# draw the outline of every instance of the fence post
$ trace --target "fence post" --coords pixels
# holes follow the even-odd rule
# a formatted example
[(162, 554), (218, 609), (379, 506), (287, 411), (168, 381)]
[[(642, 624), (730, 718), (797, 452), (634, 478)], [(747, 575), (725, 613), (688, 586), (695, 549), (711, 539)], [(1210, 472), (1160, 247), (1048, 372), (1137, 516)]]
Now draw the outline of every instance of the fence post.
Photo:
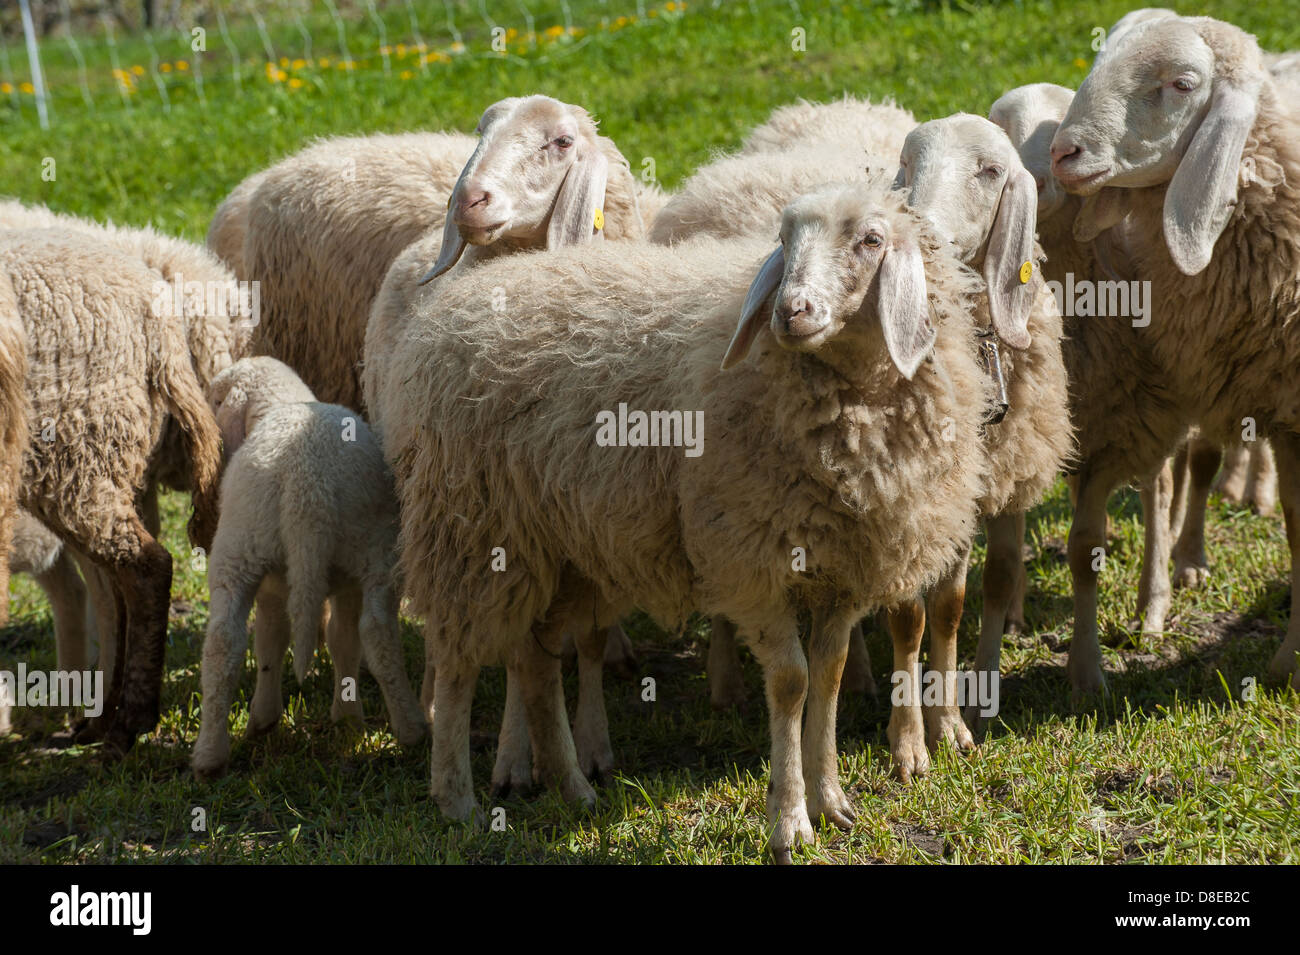
[(45, 87), (39, 59), (39, 50), (30, 8), (29, 0), (19, 0), (23, 25), (40, 125), (42, 129), (49, 129)]

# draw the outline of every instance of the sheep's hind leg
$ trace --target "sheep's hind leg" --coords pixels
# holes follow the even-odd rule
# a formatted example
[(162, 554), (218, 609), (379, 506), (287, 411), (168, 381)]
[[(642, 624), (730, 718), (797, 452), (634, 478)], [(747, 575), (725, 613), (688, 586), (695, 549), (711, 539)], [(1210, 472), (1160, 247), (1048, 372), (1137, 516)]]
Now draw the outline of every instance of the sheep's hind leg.
[(365, 591), (362, 601), (359, 628), (359, 636), (370, 671), (380, 686), (393, 732), (400, 745), (411, 746), (425, 736), (427, 725), (406, 673), (397, 614), (398, 601), (395, 592), (389, 586), (372, 586)]
[(202, 697), (199, 734), (191, 760), (193, 771), (198, 779), (209, 779), (220, 775), (228, 764), (230, 752), (228, 720), (238, 685), (247, 645), (247, 620), (257, 589), (257, 581), (231, 581), (214, 585), (211, 592), (209, 623), (203, 646), (201, 673)]
[(814, 613), (808, 653), (809, 691), (806, 722), (803, 732), (803, 770), (808, 814), (811, 820), (821, 818), (845, 831), (851, 829), (856, 819), (856, 813), (840, 782), (836, 742), (836, 713), (841, 679), (848, 654), (851, 628), (856, 621), (854, 614)]
[(863, 621), (859, 620), (854, 623), (850, 631), (848, 651), (841, 682), (841, 690), (850, 693), (858, 693), (876, 698), (878, 692), (872, 672), (870, 654), (865, 642)]
[(552, 612), (544, 623), (538, 624), (531, 635), (520, 640), (513, 655), (513, 671), (507, 675), (518, 680), (528, 724), (533, 756), (533, 778), (537, 784), (555, 786), (564, 801), (592, 808), (596, 801), (596, 793), (578, 766), (576, 748), (566, 713), (558, 652), (550, 652), (547, 647), (559, 648), (567, 614)]
[(362, 610), (360, 589), (355, 586), (347, 586), (337, 591), (332, 600), (333, 605), (326, 631), (334, 678), (334, 686), (330, 717), (332, 722), (342, 722), (357, 727), (364, 725), (364, 713), (359, 693), (361, 650), (359, 623)]
[(69, 550), (65, 546), (48, 569), (36, 576), (37, 581), (49, 600), (53, 617), (57, 651), (56, 656), (58, 669), (67, 672), (80, 672), (87, 669), (88, 652), (87, 629), (87, 591)]
[(1250, 450), (1249, 473), (1245, 496), (1251, 507), (1258, 515), (1270, 515), (1276, 507), (1278, 483), (1276, 466), (1273, 453), (1268, 441), (1260, 440), (1252, 445)]
[(524, 794), (532, 789), (532, 762), (528, 723), (523, 701), (520, 677), (507, 665), (506, 682), (506, 696), (496, 758), (493, 770), (491, 792), (494, 797), (505, 797), (512, 793)]
[(929, 756), (926, 748), (924, 720), (922, 712), (919, 656), (926, 618), (924, 602), (918, 597), (900, 604), (888, 611), (888, 626), (893, 644), (893, 670), (891, 674), (891, 698), (893, 702), (887, 733), (895, 770), (905, 784), (914, 775), (924, 775), (929, 769)]
[(469, 821), (475, 817), (478, 808), (473, 798), (469, 740), (472, 702), (480, 668), (477, 664), (445, 654), (438, 654), (436, 660), (435, 698), (438, 712), (432, 724), (430, 792), (442, 812), (451, 819)]
[(605, 700), (603, 692), (603, 672), (608, 635), (606, 628), (594, 627), (581, 627), (575, 637), (578, 654), (578, 697), (573, 728), (573, 732), (579, 767), (588, 778), (595, 780), (610, 774), (615, 766), (609, 734)]
[(256, 614), (254, 620), (254, 641), (257, 675), (246, 735), (252, 738), (269, 732), (279, 724), (283, 711), (282, 679), (284, 663), (290, 640), (290, 629), (286, 601), (287, 594), (283, 581), (268, 576), (263, 581), (256, 594)]
[(638, 672), (638, 661), (630, 640), (620, 624), (616, 623), (607, 627), (604, 658), (605, 665), (620, 679), (633, 680)]
[[(1190, 442), (1188, 466), (1189, 475), (1185, 517), (1177, 534), (1173, 549), (1174, 569), (1172, 580), (1174, 588), (1196, 588), (1208, 582), (1209, 572), (1204, 543), (1205, 518), (1210, 486), (1223, 458), (1219, 446), (1199, 437)], [(1174, 534), (1171, 520), (1171, 536)]]
[(769, 847), (776, 863), (790, 863), (795, 845), (813, 842), (814, 834), (808, 815), (801, 752), (801, 720), (808, 689), (808, 664), (800, 645), (798, 626), (794, 620), (780, 621), (777, 628), (749, 632), (758, 634), (752, 638), (742, 629), (747, 642), (763, 669), (771, 738), (770, 780), (767, 799), (767, 819), (770, 836)]
[(1068, 556), (1074, 595), (1074, 625), (1067, 666), (1067, 671), (1075, 697), (1104, 690), (1105, 682), (1101, 667), (1101, 653), (1098, 635), (1098, 575), (1105, 557), (1106, 504), (1111, 488), (1109, 482), (1089, 474), (1086, 468), (1078, 474), (1077, 501), (1068, 539)]
[(1291, 557), (1291, 593), (1290, 614), (1287, 632), (1281, 646), (1269, 663), (1267, 675), (1271, 682), (1285, 683), (1289, 674), (1291, 686), (1300, 691), (1300, 570), (1300, 465), (1300, 441), (1286, 437), (1274, 440), (1274, 449), (1277, 460), (1278, 488), (1284, 514)]
[[(992, 680), (1000, 679), (1000, 659), (1003, 637), (1011, 605), (1025, 572), (1022, 559), (1024, 517), (1022, 513), (992, 516), (985, 521), (987, 545), (983, 582), (983, 608), (974, 668), (978, 686), (990, 686)], [(979, 701), (967, 701), (964, 713), (967, 724), (976, 735), (982, 734), (986, 720)], [(932, 658), (937, 655), (934, 643), (935, 623), (932, 618)], [(954, 635), (952, 667), (947, 668), (955, 671), (955, 639)], [(931, 659), (931, 668), (940, 669), (936, 660)]]
[(745, 700), (745, 689), (734, 624), (719, 615), (711, 618), (711, 630), (708, 659), (706, 664), (711, 704), (714, 709), (722, 710), (740, 706)]

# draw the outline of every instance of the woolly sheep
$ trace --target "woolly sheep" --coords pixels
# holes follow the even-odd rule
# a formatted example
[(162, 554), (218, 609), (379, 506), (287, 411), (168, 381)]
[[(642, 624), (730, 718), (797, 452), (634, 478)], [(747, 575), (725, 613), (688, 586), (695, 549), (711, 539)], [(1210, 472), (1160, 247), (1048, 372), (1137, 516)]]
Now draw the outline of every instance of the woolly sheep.
[(87, 730), (87, 738), (103, 738), (112, 752), (126, 752), (139, 733), (150, 731), (158, 719), (172, 558), (143, 524), (137, 505), (146, 492), (167, 427), (174, 417), (184, 438), (194, 504), (189, 533), (194, 544), (207, 547), (215, 524), (219, 437), (195, 375), (181, 317), (153, 311), (153, 293), (158, 273), (83, 231), (45, 229), (0, 232), (0, 275), (7, 276), (16, 295), (9, 314), (20, 315), (26, 339), (27, 432), (18, 502), (38, 520), (106, 572), (117, 603), (124, 608), (125, 652), (118, 654), (103, 714)]
[[(622, 155), (583, 109), (544, 96), (505, 99), (488, 107), (478, 125), (479, 139), (459, 133), (427, 133), (326, 140), (268, 169), (248, 202), (242, 277), (261, 282), (262, 319), (254, 331), (254, 352), (279, 358), (294, 368), (321, 399), (367, 411), (358, 372), (371, 303), (397, 253), (433, 229), (445, 229), (439, 267), (448, 267), (470, 242), (478, 255), (590, 239), (597, 208), (604, 219), (597, 231), (611, 239), (643, 234), (637, 207), (638, 188)], [(459, 191), (449, 219), (449, 195), (459, 182), (470, 188)]]
[[(1165, 398), (1175, 413), (1147, 418), (1146, 461), (1167, 452), (1189, 420), (1196, 421), (1207, 438), (1219, 442), (1238, 434), (1246, 417), (1255, 421), (1261, 435), (1269, 437), (1277, 459), (1280, 498), (1289, 519), (1300, 504), (1300, 458), (1295, 405), (1276, 384), (1291, 377), (1300, 294), (1300, 116), (1265, 68), (1256, 40), (1234, 26), (1207, 18), (1172, 17), (1138, 25), (1097, 62), (1081, 85), (1052, 142), (1053, 172), (1067, 189), (1102, 207), (1119, 203), (1139, 274), (1162, 292), (1155, 299), (1149, 327), (1139, 330), (1159, 362), (1159, 378), (1148, 387)], [(1100, 543), (1105, 496), (1126, 470), (1117, 455), (1093, 458), (1082, 477), (1069, 550), (1076, 595), (1075, 637), (1071, 649), (1072, 671), (1086, 683), (1100, 681), (1095, 613), (1096, 576), (1084, 554)], [(1300, 650), (1300, 586), (1293, 586), (1290, 624), (1285, 640), (1270, 664), (1269, 676), (1300, 685), (1295, 656)], [(1291, 527), (1293, 578), (1300, 537)], [(1130, 92), (1158, 88), (1158, 96)]]
[(360, 715), (360, 706), (345, 703), (347, 682), (356, 687), (361, 649), (384, 694), (396, 737), (405, 746), (424, 736), (425, 722), (405, 674), (397, 620), (396, 544), (398, 508), (378, 444), (364, 422), (346, 407), (319, 403), (291, 369), (272, 358), (242, 359), (216, 378), (209, 393), (230, 459), (221, 483), (222, 514), (209, 564), (210, 618), (203, 651), (201, 728), (191, 762), (197, 776), (210, 779), (228, 765), (230, 743), (227, 723), (245, 653), (247, 618), (256, 597), (258, 612), (256, 650), (258, 675), (249, 724), (250, 733), (264, 732), (278, 723), (282, 711), (279, 674), (292, 631), (295, 670), (300, 680), (305, 676), (316, 645), (321, 606), (329, 596), (336, 602), (330, 621), (335, 670), (334, 718)]
[[(988, 540), (983, 580), (983, 612), (975, 668), (982, 673), (997, 674), (1003, 633), (1012, 618), (1023, 620), (1023, 611), (1012, 604), (1023, 600), (1026, 577), (1022, 558), (1025, 512), (1042, 497), (1073, 450), (1061, 340), (1063, 323), (1057, 304), (1038, 271), (1043, 255), (1035, 240), (1037, 188), (1005, 132), (983, 117), (962, 113), (920, 124), (908, 134), (902, 149), (896, 185), (907, 192), (908, 206), (923, 215), (954, 245), (960, 258), (984, 277), (985, 290), (978, 300), (973, 318), (984, 334), (1001, 340), (1000, 358), (1007, 403), (1003, 417), (984, 426), (989, 471), (980, 505)], [(931, 664), (946, 680), (944, 703), (926, 710), (931, 749), (945, 740), (965, 749), (974, 743), (956, 708), (957, 639), (965, 591), (967, 552), (930, 593)], [(925, 749), (894, 755), (903, 777), (929, 768)], [(973, 700), (967, 704), (967, 719), (976, 727), (981, 707)], [(905, 612), (913, 617), (923, 612), (916, 606)]]
[[(733, 620), (764, 667), (773, 741), (767, 814), (778, 861), (812, 835), (809, 815), (848, 827), (854, 814), (837, 778), (834, 727), (838, 683), (852, 624), (872, 608), (908, 599), (947, 568), (972, 536), (985, 459), (977, 431), (989, 398), (966, 312), (973, 283), (927, 229), (881, 182), (831, 187), (794, 203), (783, 217), (783, 248), (768, 256), (771, 241), (695, 242), (673, 249), (631, 244), (551, 251), (481, 265), (443, 285), (432, 311), (409, 322), (386, 380), (386, 441), (396, 465), (402, 512), (402, 564), (437, 665), (431, 792), (454, 819), (473, 815), (468, 739), (470, 701), (480, 664), (504, 658), (521, 685), (539, 777), (557, 781), (564, 797), (590, 803), (595, 797), (575, 763), (553, 651), (557, 623), (582, 613), (608, 620), (637, 605), (662, 622), (678, 622), (697, 609)], [(625, 402), (631, 408), (699, 412), (706, 422), (704, 453), (689, 458), (680, 447), (597, 447), (597, 416)], [(890, 734), (923, 734), (918, 689), (891, 721)], [(812, 611), (809, 662), (799, 641), (799, 612)], [(916, 647), (902, 647), (895, 668), (915, 672)], [(504, 311), (485, 307), (497, 285), (508, 289)], [(495, 547), (506, 569), (489, 570)], [(807, 726), (799, 724), (810, 691)]]

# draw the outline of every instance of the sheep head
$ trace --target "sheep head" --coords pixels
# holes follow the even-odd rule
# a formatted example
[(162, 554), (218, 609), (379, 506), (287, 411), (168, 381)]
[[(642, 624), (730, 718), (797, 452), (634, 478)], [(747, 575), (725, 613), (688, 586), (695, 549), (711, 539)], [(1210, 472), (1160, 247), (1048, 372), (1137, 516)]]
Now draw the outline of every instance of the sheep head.
[(467, 245), (486, 246), (505, 241), (522, 248), (555, 247), (590, 241), (604, 227), (602, 210), (609, 167), (605, 144), (586, 110), (537, 94), (526, 98), (507, 98), (487, 108), (475, 129), (481, 140), (464, 167), (450, 198), (439, 259), (421, 283), (447, 272), (460, 258)]
[(1051, 142), (1074, 97), (1074, 90), (1049, 83), (1038, 83), (1016, 88), (1007, 92), (992, 105), (988, 118), (1006, 133), (1027, 171), (1033, 176), (1038, 193), (1037, 220), (1043, 221), (1058, 212), (1066, 202), (1066, 193), (1051, 171)]
[(782, 213), (781, 246), (763, 263), (748, 292), (735, 333), (722, 362), (724, 370), (744, 359), (765, 323), (782, 349), (813, 352), (835, 339), (848, 336), (866, 339), (873, 334), (868, 323), (874, 318), (879, 324), (890, 359), (909, 380), (935, 341), (935, 331), (929, 320), (926, 281), (917, 221), (882, 190), (875, 193), (863, 184), (828, 186), (794, 201)]
[(1032, 282), (1038, 189), (1006, 134), (989, 120), (961, 113), (917, 126), (905, 139), (895, 186), (905, 190), (909, 206), (932, 222), (941, 235), (951, 241), (962, 261), (982, 270), (987, 285), (992, 321), (1000, 338), (1015, 349), (1030, 345), (1027, 323), (1037, 284)]
[(290, 367), (275, 359), (264, 355), (236, 361), (215, 377), (208, 390), (208, 397), (222, 437), (223, 461), (228, 462), (267, 411), (277, 404), (292, 402), (311, 402), (317, 399)]
[(1125, 189), (1166, 185), (1163, 213), (1164, 235), (1173, 261), (1184, 274), (1197, 274), (1208, 265), (1217, 239), (1235, 207), (1242, 154), (1257, 113), (1261, 90), (1268, 79), (1256, 40), (1234, 26), (1210, 19), (1162, 16), (1135, 24), (1110, 41), (1081, 85), (1050, 146), (1053, 172), (1069, 192), (1089, 196), (1108, 185)]

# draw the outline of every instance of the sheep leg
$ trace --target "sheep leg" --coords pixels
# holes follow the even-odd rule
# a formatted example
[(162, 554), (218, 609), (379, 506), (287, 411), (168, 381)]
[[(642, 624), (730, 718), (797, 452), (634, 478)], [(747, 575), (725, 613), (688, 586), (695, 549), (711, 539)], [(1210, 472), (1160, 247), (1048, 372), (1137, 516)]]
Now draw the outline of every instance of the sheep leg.
[(434, 693), (436, 678), (436, 670), (432, 659), (426, 656), (425, 667), (421, 685), (420, 704), (427, 724), (432, 725), (434, 717), (434, 710), (435, 706)]
[(1221, 447), (1198, 437), (1190, 443), (1188, 468), (1189, 474), (1185, 519), (1176, 535), (1171, 525), (1171, 539), (1176, 539), (1173, 551), (1174, 566), (1173, 587), (1200, 587), (1208, 581), (1209, 572), (1204, 543), (1205, 516), (1211, 483), (1220, 466), (1222, 455)]
[(269, 575), (263, 581), (256, 595), (256, 615), (254, 619), (254, 643), (257, 672), (255, 689), (246, 733), (250, 738), (265, 734), (278, 726), (283, 712), (282, 683), (284, 661), (289, 645), (291, 633), (286, 601), (287, 595), (283, 581)]
[(477, 814), (477, 807), (473, 798), (469, 742), (472, 702), (479, 671), (477, 664), (448, 655), (436, 659), (436, 674), (434, 694), (437, 704), (437, 717), (432, 724), (430, 792), (442, 812), (451, 819), (469, 821)]
[(1172, 476), (1173, 482), (1170, 512), (1170, 538), (1175, 541), (1180, 538), (1188, 507), (1188, 500), (1190, 471), (1189, 458), (1193, 444), (1202, 440), (1198, 438), (1189, 438), (1180, 444), (1172, 460)]
[(1274, 452), (1277, 459), (1278, 489), (1283, 509), (1292, 564), (1290, 617), (1287, 632), (1282, 644), (1269, 663), (1266, 677), (1273, 682), (1285, 682), (1289, 674), (1292, 687), (1300, 691), (1300, 570), (1300, 465), (1300, 442), (1288, 436), (1274, 440)]
[(745, 694), (742, 669), (734, 624), (720, 615), (711, 618), (711, 631), (707, 669), (711, 703), (714, 709), (726, 709), (740, 706), (744, 702)]
[(1027, 590), (1027, 571), (1024, 560), (1024, 543), (1026, 535), (1026, 513), (1022, 511), (1015, 514), (1015, 574), (1009, 603), (1003, 628), (1003, 633), (1018, 633), (1026, 629), (1026, 621), (1024, 607)]
[(74, 553), (75, 558), (83, 579), (89, 601), (87, 630), (93, 630), (98, 642), (97, 668), (105, 673), (105, 681), (110, 682), (114, 672), (119, 640), (118, 627), (119, 616), (117, 599), (110, 579), (104, 571), (82, 554)]
[(840, 782), (836, 742), (836, 714), (841, 679), (849, 650), (851, 628), (856, 622), (856, 613), (814, 613), (809, 643), (807, 716), (802, 739), (803, 774), (808, 815), (811, 820), (821, 818), (845, 831), (852, 829), (857, 815)]
[(1253, 510), (1260, 515), (1272, 514), (1277, 502), (1277, 473), (1273, 453), (1268, 442), (1261, 440), (1251, 445), (1249, 474), (1245, 495)]
[[(398, 597), (390, 585), (367, 587), (362, 601), (359, 634), (368, 668), (380, 686), (393, 732), (401, 746), (411, 746), (423, 738), (426, 732), (426, 721), (407, 677), (398, 621)], [(342, 606), (334, 608), (341, 614)]]
[(870, 655), (865, 642), (863, 621), (859, 620), (854, 623), (850, 631), (847, 659), (845, 663), (840, 689), (848, 693), (864, 694), (876, 699), (878, 691), (872, 674)]
[[(573, 728), (573, 733), (579, 767), (588, 778), (595, 780), (611, 774), (614, 766), (614, 759), (609, 734), (603, 684), (605, 654), (608, 638), (606, 628), (580, 628), (575, 638), (578, 654), (578, 697)], [(608, 630), (621, 629), (616, 625)]]
[[(1169, 512), (1172, 499), (1172, 476), (1170, 464), (1166, 462), (1152, 480), (1141, 482), (1140, 495), (1143, 509), (1144, 539), (1143, 564), (1138, 593), (1138, 611), (1141, 617), (1141, 633), (1146, 634), (1158, 634), (1164, 631), (1166, 617), (1173, 599), (1168, 568), (1172, 541), (1170, 533)], [(1183, 532), (1188, 533), (1188, 528), (1198, 523), (1195, 500), (1189, 500), (1190, 511)], [(1203, 524), (1204, 506), (1203, 500), (1199, 509), (1199, 521)]]
[[(328, 597), (327, 568), (321, 565), (317, 555), (305, 551), (315, 543), (310, 541), (298, 548), (298, 554), (290, 553), (288, 573), (288, 604), (294, 652), (294, 670), (300, 684), (311, 670), (319, 640), (323, 605)], [(347, 625), (350, 632), (348, 638), (359, 656), (359, 647), (354, 629), (356, 621), (354, 617)], [(327, 635), (333, 623), (333, 613), (326, 627)]]
[(50, 603), (55, 629), (58, 669), (67, 672), (87, 670), (88, 649), (87, 636), (87, 612), (88, 602), (86, 588), (76, 568), (74, 559), (67, 548), (63, 548), (51, 566), (36, 576), (37, 582), (45, 593)]
[(596, 804), (596, 793), (579, 767), (574, 739), (567, 719), (559, 659), (543, 647), (559, 644), (563, 623), (561, 614), (539, 625), (532, 636), (521, 640), (514, 656), (514, 667), (508, 677), (518, 679), (527, 720), (533, 756), (533, 778), (537, 784), (555, 786), (565, 801), (591, 808)]
[(198, 779), (212, 779), (224, 772), (230, 757), (229, 714), (238, 686), (247, 645), (247, 621), (257, 590), (257, 582), (245, 579), (212, 584), (210, 598), (210, 617), (203, 648), (201, 671), (202, 698), (200, 729), (191, 760), (192, 769)]
[[(348, 723), (359, 726), (364, 723), (364, 712), (359, 696), (359, 686), (361, 651), (360, 637), (358, 625), (361, 612), (361, 590), (353, 585), (341, 589), (335, 594), (329, 622), (326, 628), (326, 640), (330, 655), (334, 678), (334, 688), (331, 706), (331, 721)], [(318, 627), (318, 617), (312, 623)]]
[(921, 672), (919, 656), (926, 617), (924, 602), (918, 597), (890, 609), (887, 616), (888, 626), (893, 643), (893, 671), (891, 675), (891, 713), (887, 734), (896, 771), (903, 782), (907, 783), (913, 775), (924, 775), (929, 769), (929, 757), (925, 743), (925, 732), (921, 701)]
[(125, 754), (134, 744), (139, 734), (150, 732), (156, 725), (159, 717), (172, 573), (171, 555), (145, 528), (133, 514), (129, 521), (128, 540), (134, 539), (133, 553), (112, 563), (113, 582), (123, 602), (126, 615), (126, 640), (121, 652), (124, 662), (120, 701), (104, 741), (110, 752)]
[[(960, 751), (973, 749), (974, 739), (962, 716), (957, 689), (958, 678), (957, 643), (966, 590), (966, 581), (970, 551), (967, 547), (961, 556), (929, 592), (926, 599), (926, 609), (930, 624), (929, 669), (938, 675), (941, 685), (942, 696), (938, 705), (925, 704), (923, 711), (929, 749), (933, 751), (946, 742)], [(1014, 574), (1007, 574), (1000, 582), (1002, 589), (994, 595), (1000, 599), (1003, 618), (1009, 601)], [(1013, 541), (1015, 558), (1020, 556), (1019, 540), (1014, 538), (1015, 515), (995, 518), (1006, 526), (1005, 536)], [(985, 572), (985, 603), (986, 613), (989, 602), (989, 563), (993, 561), (994, 548), (990, 531), (989, 556)], [(1001, 624), (998, 620), (999, 641)]]
[(506, 697), (498, 743), (497, 755), (493, 771), (491, 792), (494, 797), (504, 797), (513, 792), (522, 793), (531, 789), (532, 771), (531, 751), (528, 733), (528, 723), (525, 711), (519, 678), (507, 667)]
[(1073, 632), (1067, 665), (1067, 671), (1075, 697), (1105, 689), (1105, 682), (1101, 667), (1101, 651), (1098, 636), (1098, 574), (1104, 563), (1107, 518), (1106, 505), (1111, 489), (1111, 483), (1089, 473), (1086, 467), (1079, 472), (1077, 499), (1067, 545), (1074, 597), (1074, 615)]
[[(1008, 613), (1016, 592), (1018, 580), (1025, 574), (1022, 560), (1024, 512), (1016, 514), (1003, 514), (988, 518), (985, 522), (987, 545), (983, 582), (983, 609), (975, 662), (978, 685), (987, 686), (989, 681), (1000, 679), (1000, 656)], [(965, 712), (966, 723), (978, 734), (983, 731), (986, 718), (980, 714), (981, 706), (978, 701), (968, 701)]]
[(790, 863), (794, 846), (804, 842), (812, 842), (814, 837), (806, 803), (801, 753), (801, 721), (808, 690), (808, 664), (800, 644), (797, 621), (789, 620), (772, 629), (741, 631), (763, 670), (770, 725), (771, 745), (770, 774), (766, 814), (770, 836), (769, 846), (776, 863)]
[(1234, 445), (1227, 448), (1223, 456), (1223, 466), (1213, 487), (1225, 500), (1235, 504), (1240, 504), (1244, 502), (1250, 467), (1250, 449), (1243, 445)]
[(630, 640), (620, 624), (616, 623), (607, 628), (604, 658), (604, 663), (618, 678), (629, 680), (634, 679), (638, 671), (638, 661)]

